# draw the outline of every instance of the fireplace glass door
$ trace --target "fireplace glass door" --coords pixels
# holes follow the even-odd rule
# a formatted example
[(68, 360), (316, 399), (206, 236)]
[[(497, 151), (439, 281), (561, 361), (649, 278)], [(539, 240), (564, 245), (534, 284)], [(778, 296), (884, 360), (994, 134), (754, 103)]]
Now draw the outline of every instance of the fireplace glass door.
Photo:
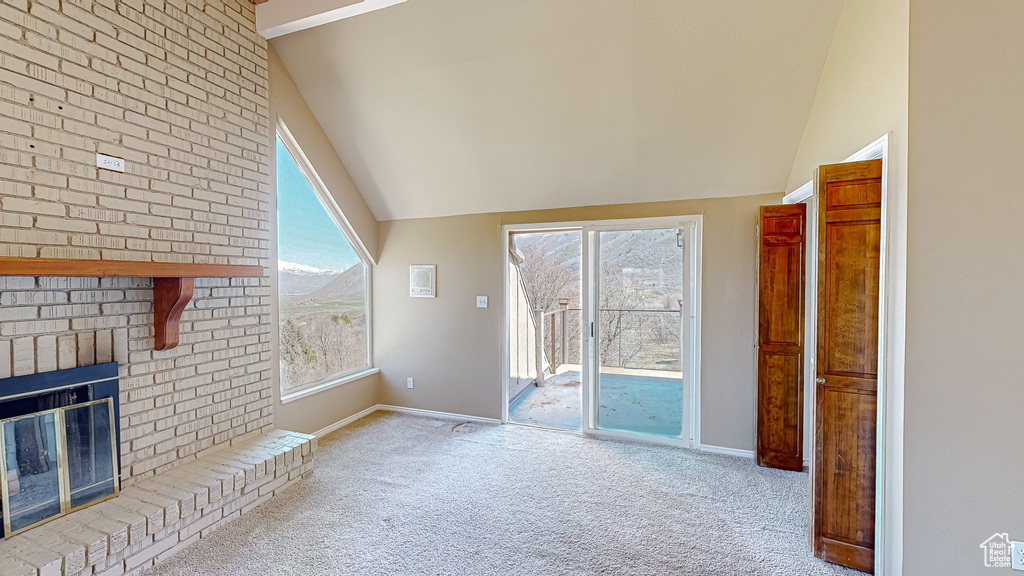
[(116, 455), (115, 432), (112, 415), (112, 399), (105, 399), (24, 415), (0, 421), (0, 491), (3, 497), (2, 503), (4, 536), (7, 537), (77, 509), (116, 495), (119, 489), (119, 475), (115, 467)]
[(74, 510), (97, 501), (114, 495), (117, 491), (117, 480), (114, 472), (113, 431), (109, 402), (109, 399), (66, 407), (63, 416), (65, 430), (69, 499), (70, 510)]
[(5, 476), (3, 485), (5, 533), (9, 535), (60, 515), (63, 511), (61, 495), (61, 479), (58, 467), (61, 448), (59, 444), (58, 409), (24, 416), (4, 421), (2, 426), (4, 443), (4, 466)]

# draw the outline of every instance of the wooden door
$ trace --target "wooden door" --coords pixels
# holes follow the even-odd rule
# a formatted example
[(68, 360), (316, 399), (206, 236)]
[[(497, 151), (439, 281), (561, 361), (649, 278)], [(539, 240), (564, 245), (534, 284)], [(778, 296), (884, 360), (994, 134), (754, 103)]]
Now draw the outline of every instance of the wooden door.
[(818, 331), (815, 392), (815, 449), (813, 469), (813, 521), (812, 544), (816, 557), (868, 572), (873, 572), (875, 533), (876, 423), (881, 220), (881, 160), (821, 166), (818, 177), (819, 204)]
[(799, 471), (803, 470), (803, 376), (805, 259), (806, 204), (760, 207), (760, 228), (758, 323), (758, 351), (757, 463), (763, 466)]

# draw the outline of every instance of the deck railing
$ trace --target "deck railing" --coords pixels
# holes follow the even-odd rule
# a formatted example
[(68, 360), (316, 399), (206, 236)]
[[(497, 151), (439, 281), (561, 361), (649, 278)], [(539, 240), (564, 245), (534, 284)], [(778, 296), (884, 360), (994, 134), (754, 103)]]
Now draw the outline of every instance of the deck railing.
[[(599, 348), (602, 366), (673, 370), (678, 370), (679, 320), (680, 309), (639, 309), (603, 308), (599, 310), (601, 340)], [(580, 331), (567, 330), (567, 326), (575, 325), (582, 328), (581, 308), (569, 308), (566, 302), (557, 309), (541, 313), (541, 321), (537, 327), (542, 333), (544, 349), (550, 363), (550, 373), (554, 374), (560, 365), (580, 363), (578, 346), (572, 346)]]

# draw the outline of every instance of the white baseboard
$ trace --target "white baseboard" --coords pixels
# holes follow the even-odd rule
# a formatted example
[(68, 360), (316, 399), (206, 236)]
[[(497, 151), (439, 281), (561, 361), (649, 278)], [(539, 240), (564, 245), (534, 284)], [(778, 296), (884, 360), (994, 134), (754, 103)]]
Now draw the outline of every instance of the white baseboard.
[(438, 418), (464, 420), (476, 422), (495, 424), (501, 424), (500, 419), (489, 418), (428, 410), (389, 405), (378, 404), (375, 408), (381, 410), (412, 414)]
[(368, 408), (340, 421), (330, 425), (314, 433), (315, 436), (320, 437), (343, 427), (370, 414), (379, 410), (412, 414), (438, 418), (464, 420), (484, 423), (497, 424), (501, 423), (499, 419), (488, 418), (451, 413), (420, 409), (389, 405), (378, 404)]
[[(320, 437), (343, 427), (370, 414), (379, 410), (411, 414), (430, 417), (461, 420), (493, 424), (502, 424), (498, 419), (421, 409), (390, 405), (377, 404), (322, 429), (314, 433), (315, 436)], [(754, 451), (737, 449), (703, 444), (699, 446), (700, 451), (753, 459), (755, 455)]]
[(318, 438), (343, 427), (378, 410), (380, 405), (374, 405), (349, 417), (328, 426), (314, 433)]
[(700, 450), (706, 452), (727, 455), (753, 459), (755, 455), (754, 451), (750, 450), (744, 450), (704, 444), (700, 446)]

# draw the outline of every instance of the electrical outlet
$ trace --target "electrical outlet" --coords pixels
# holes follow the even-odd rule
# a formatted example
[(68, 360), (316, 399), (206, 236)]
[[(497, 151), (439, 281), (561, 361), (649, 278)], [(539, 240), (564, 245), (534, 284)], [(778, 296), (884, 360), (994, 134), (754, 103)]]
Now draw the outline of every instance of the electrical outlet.
[(414, 380), (412, 377), (408, 377), (410, 378), (407, 378), (407, 388), (412, 389), (414, 388)]
[(109, 170), (122, 173), (125, 172), (125, 163), (124, 159), (101, 154), (97, 154), (96, 161), (97, 168)]
[(1012, 556), (1011, 567), (1013, 570), (1024, 571), (1024, 542), (1018, 541), (1011, 541), (1012, 548), (1011, 551)]
[(488, 296), (476, 296), (476, 306), (479, 308), (487, 308), (488, 304)]

